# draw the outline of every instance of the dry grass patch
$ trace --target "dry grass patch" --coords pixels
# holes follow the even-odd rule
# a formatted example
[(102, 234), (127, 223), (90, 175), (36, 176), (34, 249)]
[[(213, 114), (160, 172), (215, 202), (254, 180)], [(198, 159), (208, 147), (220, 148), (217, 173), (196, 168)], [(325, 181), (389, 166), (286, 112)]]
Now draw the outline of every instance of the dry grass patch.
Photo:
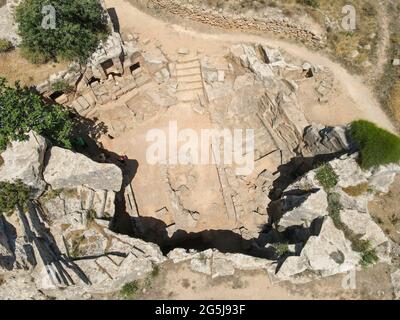
[[(222, 8), (227, 8), (239, 12), (244, 12), (250, 9), (255, 11), (264, 9), (268, 7), (275, 7), (281, 9), (284, 15), (292, 18), (296, 16), (299, 17), (307, 15), (324, 29), (326, 28), (325, 19), (328, 16), (330, 21), (334, 21), (339, 29), (327, 29), (327, 48), (332, 56), (344, 65), (351, 71), (360, 73), (365, 71), (365, 62), (370, 61), (373, 65), (377, 60), (377, 53), (380, 28), (377, 16), (378, 5), (376, 1), (370, 0), (294, 0), (279, 1), (277, 0), (260, 0), (256, 1), (246, 0), (232, 1), (222, 0), (207, 0), (207, 4), (211, 7)], [(341, 23), (344, 16), (342, 10), (345, 5), (353, 5), (356, 10), (356, 30), (349, 32), (345, 30), (341, 27)], [(352, 55), (357, 50), (359, 54), (353, 59)]]
[(394, 58), (400, 58), (400, 25), (398, 21), (400, 14), (400, 3), (389, 3), (389, 12), (391, 13), (390, 34), (390, 47), (388, 53), (388, 60), (381, 78), (376, 82), (376, 91), (385, 110), (388, 114), (396, 122), (398, 129), (400, 126), (400, 66), (393, 66), (392, 63)]
[(342, 188), (343, 191), (350, 196), (355, 197), (361, 196), (362, 195), (367, 192), (369, 188), (369, 184), (367, 183), (363, 183), (355, 186), (351, 186), (346, 188)]
[(400, 184), (400, 175), (395, 180), (395, 181), (392, 185), (388, 194), (382, 194), (375, 197), (373, 201), (369, 205), (369, 212), (376, 222), (382, 229), (392, 240), (398, 244), (400, 244), (400, 213), (399, 204)]
[(400, 123), (400, 79), (398, 80), (397, 80), (391, 90), (390, 98), (389, 103), (394, 116), (396, 121), (399, 123)]
[(24, 58), (22, 56), (19, 49), (18, 49), (4, 53), (0, 53), (0, 76), (5, 77), (8, 81), (8, 83), (13, 84), (15, 81), (20, 80), (22, 85), (30, 86), (38, 84), (48, 79), (50, 75), (66, 69), (68, 68), (68, 64), (64, 62), (58, 63), (51, 63), (40, 65), (34, 65)]

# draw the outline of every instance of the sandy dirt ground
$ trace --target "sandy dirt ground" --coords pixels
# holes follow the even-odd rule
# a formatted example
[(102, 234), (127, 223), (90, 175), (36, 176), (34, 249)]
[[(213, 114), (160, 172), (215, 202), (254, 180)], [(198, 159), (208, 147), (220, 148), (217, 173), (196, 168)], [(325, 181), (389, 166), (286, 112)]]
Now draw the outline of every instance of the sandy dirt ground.
[(22, 84), (27, 86), (36, 85), (48, 79), (50, 75), (58, 72), (67, 69), (68, 65), (67, 63), (49, 63), (45, 64), (35, 65), (31, 63), (23, 57), (21, 56), (19, 48), (10, 52), (4, 53), (0, 53), (0, 77), (5, 77), (11, 85), (12, 84), (19, 79)]
[[(139, 166), (132, 185), (140, 211), (141, 217), (154, 217), (168, 224), (174, 220), (161, 210), (170, 202), (168, 190), (165, 190), (165, 175), (163, 171), (163, 166), (149, 164), (146, 157), (148, 148), (151, 144), (147, 139), (146, 134), (155, 128), (165, 133), (165, 137), (169, 137), (169, 125), (171, 120), (176, 121), (178, 130), (189, 128), (195, 130), (200, 136), (200, 130), (212, 127), (207, 116), (197, 114), (192, 109), (176, 105), (160, 115), (142, 123), (134, 128), (126, 131), (120, 136), (112, 140), (105, 141), (104, 145), (109, 149), (119, 154), (124, 154), (138, 162)], [(209, 229), (234, 229), (234, 224), (228, 220), (225, 212), (223, 199), (220, 192), (220, 186), (215, 165), (197, 166), (169, 166), (169, 172), (174, 173), (171, 177), (171, 184), (174, 189), (178, 189), (182, 185), (190, 185), (190, 191), (183, 190), (187, 200), (186, 207), (196, 209), (203, 213), (195, 228), (191, 227), (190, 223), (186, 224), (183, 218), (182, 223), (186, 231), (197, 232)], [(106, 112), (100, 118), (104, 120), (107, 116)], [(169, 144), (167, 140), (166, 152), (168, 152)], [(189, 182), (187, 177), (193, 180)]]
[(334, 276), (304, 284), (293, 284), (285, 282), (273, 283), (265, 272), (259, 271), (255, 272), (243, 271), (237, 272), (232, 276), (213, 279), (209, 276), (192, 271), (187, 263), (174, 264), (169, 262), (160, 267), (158, 275), (139, 284), (139, 290), (133, 299), (150, 299), (161, 300), (165, 299), (180, 300), (184, 299), (199, 300), (229, 300), (233, 299), (248, 300), (323, 300), (327, 299), (338, 300), (359, 299), (382, 300), (393, 298), (393, 290), (390, 284), (390, 274), (387, 266), (382, 263), (366, 270), (356, 271), (352, 285), (348, 286), (350, 277), (348, 274)]
[(390, 238), (397, 243), (400, 244), (400, 213), (399, 206), (400, 182), (400, 177), (397, 177), (395, 183), (392, 185), (388, 194), (383, 194), (377, 197), (370, 203), (369, 207), (369, 211), (371, 215), (375, 218), (375, 220)]
[(362, 118), (376, 122), (381, 126), (390, 130), (396, 131), (390, 120), (381, 108), (371, 89), (364, 83), (361, 77), (352, 75), (344, 68), (337, 63), (322, 55), (297, 44), (281, 40), (269, 38), (265, 35), (252, 35), (244, 33), (231, 32), (208, 28), (192, 29), (189, 22), (181, 21), (179, 25), (157, 19), (138, 10), (127, 1), (122, 0), (106, 0), (106, 6), (115, 8), (118, 16), (123, 36), (130, 34), (139, 34), (142, 41), (148, 39), (152, 42), (156, 42), (162, 45), (163, 50), (168, 54), (174, 54), (179, 47), (185, 47), (204, 52), (211, 56), (226, 52), (232, 43), (245, 42), (262, 43), (271, 47), (278, 48), (293, 56), (316, 65), (320, 65), (330, 68), (341, 87), (337, 90), (343, 91), (346, 98), (339, 99), (338, 103), (332, 102), (335, 107), (320, 109), (313, 105), (305, 106), (306, 112), (310, 121), (320, 122), (328, 125), (347, 123), (353, 120)]

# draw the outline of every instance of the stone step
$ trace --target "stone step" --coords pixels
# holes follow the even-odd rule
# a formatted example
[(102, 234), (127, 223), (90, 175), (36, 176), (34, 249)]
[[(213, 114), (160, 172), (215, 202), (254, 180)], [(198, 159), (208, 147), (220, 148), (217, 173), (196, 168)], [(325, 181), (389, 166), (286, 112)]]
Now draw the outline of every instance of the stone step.
[(197, 75), (180, 76), (178, 79), (180, 83), (187, 82), (198, 82), (203, 80), (201, 75), (199, 74), (195, 74)]
[(192, 68), (188, 69), (178, 70), (176, 72), (178, 78), (180, 78), (182, 76), (188, 76), (201, 75), (201, 72), (200, 68)]
[(182, 82), (184, 83), (179, 82), (178, 85), (177, 91), (179, 92), (181, 91), (192, 90), (203, 89), (203, 83), (201, 82)]
[(197, 61), (199, 61), (199, 58), (198, 57), (193, 55), (188, 55), (190, 56), (179, 57), (177, 61), (178, 64), (187, 63)]
[(189, 62), (177, 64), (176, 66), (176, 70), (180, 70), (196, 68), (200, 68), (200, 63), (197, 59), (196, 61)]

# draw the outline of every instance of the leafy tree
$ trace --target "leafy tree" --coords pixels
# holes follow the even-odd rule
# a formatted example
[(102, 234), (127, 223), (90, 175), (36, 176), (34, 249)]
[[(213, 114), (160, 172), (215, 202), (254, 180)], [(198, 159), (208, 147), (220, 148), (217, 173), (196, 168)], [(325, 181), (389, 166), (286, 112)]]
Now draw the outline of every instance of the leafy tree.
[[(49, 60), (64, 59), (69, 61), (76, 60), (85, 61), (98, 46), (100, 40), (104, 39), (108, 33), (107, 17), (103, 8), (98, 0), (25, 0), (16, 8), (16, 19), (19, 25), (19, 32), (22, 38), (21, 46), (23, 51), (32, 62), (37, 63), (41, 63)], [(48, 5), (54, 6), (55, 12), (55, 28), (43, 28), (42, 23), (46, 17), (41, 10)]]
[(363, 120), (352, 122), (350, 129), (350, 133), (352, 138), (358, 145), (360, 149), (360, 166), (367, 169), (375, 166), (388, 164), (392, 163), (396, 163), (400, 161), (400, 139), (398, 136), (378, 127), (373, 123)]
[(9, 215), (17, 208), (19, 209), (24, 208), (26, 204), (30, 197), (30, 191), (29, 187), (24, 184), (20, 181), (16, 181), (15, 183), (5, 182), (0, 182), (0, 214), (5, 214)]
[(73, 122), (68, 111), (60, 105), (47, 105), (39, 94), (25, 87), (21, 87), (19, 83), (16, 83), (15, 88), (7, 86), (6, 82), (4, 78), (0, 78), (0, 150), (4, 150), (10, 141), (22, 141), (27, 139), (27, 133), (32, 130), (39, 134), (43, 135), (55, 144), (67, 148), (71, 148), (71, 143), (70, 139), (73, 127)]

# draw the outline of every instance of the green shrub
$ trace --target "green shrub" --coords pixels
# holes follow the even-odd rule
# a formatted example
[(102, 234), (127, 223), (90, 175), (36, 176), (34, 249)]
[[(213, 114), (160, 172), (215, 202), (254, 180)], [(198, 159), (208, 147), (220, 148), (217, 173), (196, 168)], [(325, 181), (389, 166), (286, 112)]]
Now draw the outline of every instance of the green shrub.
[(30, 188), (24, 184), (20, 181), (17, 181), (13, 183), (7, 182), (0, 182), (0, 214), (5, 214), (7, 215), (12, 214), (16, 207), (24, 208), (26, 204), (30, 197)]
[(91, 209), (87, 211), (86, 216), (88, 221), (93, 221), (97, 218), (97, 214), (95, 210), (93, 209)]
[(40, 201), (44, 203), (45, 203), (51, 200), (55, 199), (61, 195), (63, 191), (63, 189), (58, 189), (52, 190), (54, 189), (48, 189), (42, 196), (41, 194)]
[(373, 250), (369, 250), (362, 253), (361, 261), (361, 265), (364, 267), (375, 264), (378, 262), (379, 262), (379, 257), (378, 257), (375, 249), (371, 249)]
[[(29, 0), (21, 2), (16, 11), (16, 20), (19, 25), (19, 32), (22, 38), (21, 46), (26, 56), (34, 62), (41, 62), (51, 60), (64, 59), (69, 61), (74, 60), (85, 61), (96, 49), (100, 41), (106, 37), (109, 31), (108, 29), (106, 12), (101, 5), (99, 0)], [(52, 5), (55, 9), (55, 28), (42, 28), (42, 22), (45, 17), (42, 13), (42, 8), (46, 5)]]
[(397, 136), (381, 128), (370, 122), (362, 120), (352, 122), (351, 126), (350, 133), (353, 140), (357, 143), (360, 150), (360, 163), (361, 167), (367, 169), (375, 166), (388, 164), (392, 163), (396, 163), (400, 161), (400, 138)]
[(342, 231), (347, 239), (351, 242), (352, 248), (355, 251), (361, 253), (361, 258), (360, 262), (361, 266), (366, 267), (370, 265), (374, 264), (379, 261), (376, 250), (371, 248), (371, 243), (365, 240), (361, 240), (359, 235), (357, 235), (342, 222), (341, 219), (340, 212), (342, 211), (343, 207), (340, 201), (340, 194), (336, 193), (328, 193), (328, 209), (329, 215), (332, 219), (336, 228)]
[(139, 289), (139, 284), (137, 281), (133, 281), (125, 284), (120, 291), (120, 293), (123, 297), (127, 299), (131, 299), (135, 296)]
[(284, 256), (288, 253), (290, 252), (289, 249), (289, 247), (287, 243), (279, 243), (275, 246), (276, 250), (276, 253), (278, 257), (280, 257)]
[(32, 130), (39, 134), (43, 135), (57, 145), (68, 148), (72, 147), (70, 138), (72, 133), (73, 126), (73, 122), (70, 118), (70, 114), (68, 110), (59, 105), (49, 105), (44, 102), (41, 96), (29, 89), (21, 86), (17, 82), (15, 88), (7, 86), (5, 79), (0, 77), (0, 150), (4, 150), (9, 142), (14, 141), (22, 141), (27, 139), (27, 133)]
[(358, 239), (354, 241), (353, 242), (353, 249), (361, 254), (361, 262), (360, 262), (363, 267), (366, 267), (373, 264), (377, 263), (379, 260), (375, 249), (372, 249), (372, 245), (371, 245), (370, 241)]
[(68, 93), (73, 91), (73, 87), (70, 84), (63, 80), (61, 80), (54, 82), (51, 86), (51, 88), (53, 91), (60, 92)]
[(13, 49), (14, 47), (12, 43), (8, 40), (4, 39), (0, 39), (0, 53), (8, 52), (9, 51)]
[(320, 6), (319, 1), (320, 0), (297, 0), (297, 3), (313, 7), (314, 8), (318, 8)]
[(340, 216), (340, 213), (343, 208), (343, 207), (340, 201), (341, 198), (340, 194), (336, 193), (329, 193), (327, 198), (328, 202), (328, 212), (334, 223), (337, 228), (342, 229), (343, 227)]
[(338, 182), (338, 177), (331, 166), (329, 164), (325, 164), (318, 169), (316, 173), (316, 178), (320, 183), (326, 191), (328, 191), (336, 186)]

